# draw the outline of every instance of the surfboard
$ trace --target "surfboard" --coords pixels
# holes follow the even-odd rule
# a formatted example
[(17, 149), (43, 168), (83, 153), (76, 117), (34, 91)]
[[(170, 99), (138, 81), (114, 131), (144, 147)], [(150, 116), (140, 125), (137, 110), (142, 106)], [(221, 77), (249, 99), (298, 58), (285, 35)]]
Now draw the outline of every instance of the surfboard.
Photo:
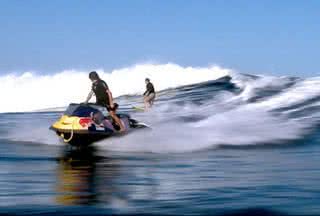
[(144, 112), (145, 111), (144, 107), (139, 107), (133, 106), (132, 109), (135, 109), (133, 110)]

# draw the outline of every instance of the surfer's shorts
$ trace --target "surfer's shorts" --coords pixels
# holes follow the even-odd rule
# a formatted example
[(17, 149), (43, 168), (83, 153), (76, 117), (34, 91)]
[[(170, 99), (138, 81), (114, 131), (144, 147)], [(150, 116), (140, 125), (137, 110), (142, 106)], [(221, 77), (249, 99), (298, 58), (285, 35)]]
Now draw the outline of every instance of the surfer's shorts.
[(116, 103), (114, 103), (114, 107), (112, 109), (110, 106), (103, 102), (104, 103), (99, 102), (101, 103), (96, 103), (97, 105), (102, 106), (106, 108), (108, 112), (112, 111), (116, 111), (118, 109), (119, 105)]
[(145, 97), (145, 101), (149, 103), (153, 103), (153, 102), (155, 98), (155, 93), (150, 93), (149, 95)]

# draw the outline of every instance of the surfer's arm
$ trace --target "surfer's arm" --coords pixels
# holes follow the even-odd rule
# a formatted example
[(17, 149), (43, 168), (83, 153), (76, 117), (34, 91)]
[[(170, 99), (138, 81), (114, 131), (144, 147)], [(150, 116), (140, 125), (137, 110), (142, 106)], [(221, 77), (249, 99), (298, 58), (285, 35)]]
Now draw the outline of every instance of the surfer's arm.
[(110, 90), (108, 89), (107, 88), (106, 92), (108, 96), (110, 104), (110, 107), (114, 107), (114, 104), (112, 94)]
[(84, 102), (86, 103), (90, 102), (89, 101), (92, 97), (94, 93), (92, 90), (91, 90), (87, 97), (86, 101)]
[(150, 94), (150, 90), (147, 86), (147, 88), (143, 95), (146, 96), (148, 96)]

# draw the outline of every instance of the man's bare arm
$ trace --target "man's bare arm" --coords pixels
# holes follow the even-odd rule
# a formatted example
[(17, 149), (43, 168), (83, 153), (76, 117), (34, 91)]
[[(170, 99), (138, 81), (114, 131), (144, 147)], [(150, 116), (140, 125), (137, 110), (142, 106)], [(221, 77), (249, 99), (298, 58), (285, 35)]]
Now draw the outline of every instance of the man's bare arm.
[(108, 90), (110, 89), (106, 90), (107, 95), (108, 95), (109, 101), (110, 105), (109, 103), (110, 107), (113, 107), (114, 105), (112, 94), (110, 90)]
[(87, 97), (86, 101), (84, 102), (86, 103), (90, 102), (89, 101), (92, 97), (94, 93), (92, 90), (91, 90)]

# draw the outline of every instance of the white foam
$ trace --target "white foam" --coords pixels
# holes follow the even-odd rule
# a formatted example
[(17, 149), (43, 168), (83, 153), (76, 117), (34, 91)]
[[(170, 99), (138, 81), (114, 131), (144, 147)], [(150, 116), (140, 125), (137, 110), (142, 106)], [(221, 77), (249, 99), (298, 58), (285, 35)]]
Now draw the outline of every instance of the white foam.
[[(232, 79), (244, 91), (239, 95), (221, 95), (216, 99), (200, 106), (196, 106), (188, 104), (181, 107), (165, 104), (157, 108), (152, 112), (139, 117), (146, 121), (153, 126), (153, 130), (149, 132), (134, 133), (120, 139), (105, 140), (99, 143), (101, 147), (116, 151), (135, 151), (158, 152), (175, 152), (196, 151), (208, 148), (213, 148), (223, 145), (241, 146), (246, 145), (273, 144), (289, 143), (286, 141), (299, 139), (309, 133), (309, 129), (319, 120), (319, 116), (313, 114), (296, 118), (289, 118), (285, 115), (276, 115), (270, 111), (274, 109), (297, 104), (320, 95), (320, 78), (312, 78), (298, 81), (289, 88), (284, 88), (292, 81), (285, 77), (266, 77), (262, 76), (258, 79), (250, 79), (244, 80), (245, 76), (238, 74), (236, 80)], [(254, 103), (247, 103), (247, 100), (258, 95), (257, 91), (274, 89), (272, 88), (284, 89), (275, 95), (258, 101)], [(195, 123), (188, 123), (174, 120), (181, 116), (191, 116), (196, 114), (206, 114), (206, 118)], [(242, 99), (242, 103), (238, 103), (228, 104), (231, 102), (238, 101)]]
[[(56, 107), (64, 107), (71, 102), (83, 102), (86, 98), (91, 86), (88, 76), (88, 71), (67, 70), (51, 75), (39, 75), (33, 72), (26, 72), (21, 75), (13, 74), (5, 75), (0, 77), (0, 97), (2, 101), (0, 108), (0, 112), (20, 112), (31, 111)], [(144, 79), (149, 76), (158, 91), (159, 90), (216, 79), (229, 74), (230, 70), (215, 66), (199, 68), (189, 67), (184, 67), (174, 64), (169, 63), (167, 64), (141, 64), (130, 67), (118, 69), (111, 71), (97, 70), (101, 77), (107, 82), (115, 97), (128, 94), (141, 94), (145, 89)]]
[(316, 97), (320, 95), (320, 77), (314, 77), (316, 78), (311, 78), (298, 82), (294, 85), (285, 91), (281, 92), (281, 93), (274, 96), (258, 103), (259, 106), (268, 107), (269, 109), (273, 109), (278, 108), (291, 106), (299, 103), (303, 103), (303, 102)]
[[(231, 145), (236, 146), (280, 143), (285, 143), (289, 140), (295, 140), (305, 136), (320, 117), (314, 113), (294, 118), (289, 117), (283, 113), (273, 114), (272, 110), (283, 107), (290, 106), (312, 99), (320, 94), (320, 78), (312, 78), (303, 80), (293, 81), (284, 77), (279, 78), (262, 76), (258, 79), (251, 79), (240, 74), (232, 73), (233, 80), (244, 90), (239, 94), (223, 91), (212, 92), (214, 99), (207, 99), (201, 106), (185, 102), (176, 104), (168, 95), (178, 93), (178, 90), (169, 90), (167, 95), (160, 96), (164, 100), (157, 103), (150, 112), (133, 114), (133, 117), (152, 126), (153, 130), (149, 131), (145, 130), (137, 131), (122, 137), (109, 138), (96, 143), (99, 147), (112, 151), (137, 152), (153, 152), (157, 153), (168, 152), (187, 152), (215, 148), (221, 145)], [(200, 68), (187, 69), (176, 65), (141, 65), (107, 74), (100, 72), (105, 80), (110, 80), (110, 87), (115, 90), (115, 94), (134, 93), (145, 89), (139, 89), (141, 85), (129, 85), (135, 80), (143, 83), (144, 77), (149, 76), (154, 82), (158, 89), (166, 88), (212, 79), (226, 75), (228, 70), (214, 67), (210, 69)], [(51, 144), (58, 143), (58, 139), (54, 137), (52, 132), (42, 130), (49, 122), (43, 122), (26, 133), (11, 136), (22, 141), (33, 141), (32, 135), (37, 134), (36, 141)], [(254, 102), (247, 102), (250, 98), (258, 96), (261, 90), (271, 90), (275, 88), (282, 90), (276, 94)], [(71, 72), (71, 76), (83, 76), (83, 85), (89, 85), (87, 78), (87, 73)], [(132, 79), (124, 79), (127, 83), (122, 90), (111, 85), (119, 84), (124, 80), (116, 77), (130, 77), (132, 75)], [(166, 69), (175, 68), (173, 75), (162, 76), (162, 71)], [(21, 79), (33, 79), (30, 74)], [(310, 104), (317, 105), (319, 101), (314, 101)], [(196, 117), (190, 121), (185, 119)], [(201, 76), (197, 80), (193, 77)], [(133, 76), (140, 73), (143, 75)], [(150, 72), (151, 68), (156, 69)]]
[(193, 114), (202, 113), (202, 109), (209, 110), (208, 106), (186, 109), (178, 108), (174, 111), (169, 112), (165, 111), (161, 113), (158, 109), (150, 113), (144, 114), (146, 116), (139, 116), (139, 119), (146, 121), (154, 128), (150, 131), (144, 131), (136, 132), (120, 138), (113, 138), (101, 141), (97, 144), (103, 148), (114, 151), (155, 152), (153, 153), (174, 152), (179, 153), (184, 152), (197, 151), (209, 148), (215, 148), (224, 145), (231, 145), (235, 146), (283, 143), (285, 141), (297, 139), (307, 132), (308, 124), (293, 120), (275, 116), (263, 109), (258, 109), (254, 106), (249, 105), (245, 105), (223, 112), (221, 107), (217, 109), (212, 103), (210, 113), (206, 113), (206, 118), (197, 122), (188, 122), (178, 121), (179, 117), (192, 115), (191, 110), (193, 110)]

